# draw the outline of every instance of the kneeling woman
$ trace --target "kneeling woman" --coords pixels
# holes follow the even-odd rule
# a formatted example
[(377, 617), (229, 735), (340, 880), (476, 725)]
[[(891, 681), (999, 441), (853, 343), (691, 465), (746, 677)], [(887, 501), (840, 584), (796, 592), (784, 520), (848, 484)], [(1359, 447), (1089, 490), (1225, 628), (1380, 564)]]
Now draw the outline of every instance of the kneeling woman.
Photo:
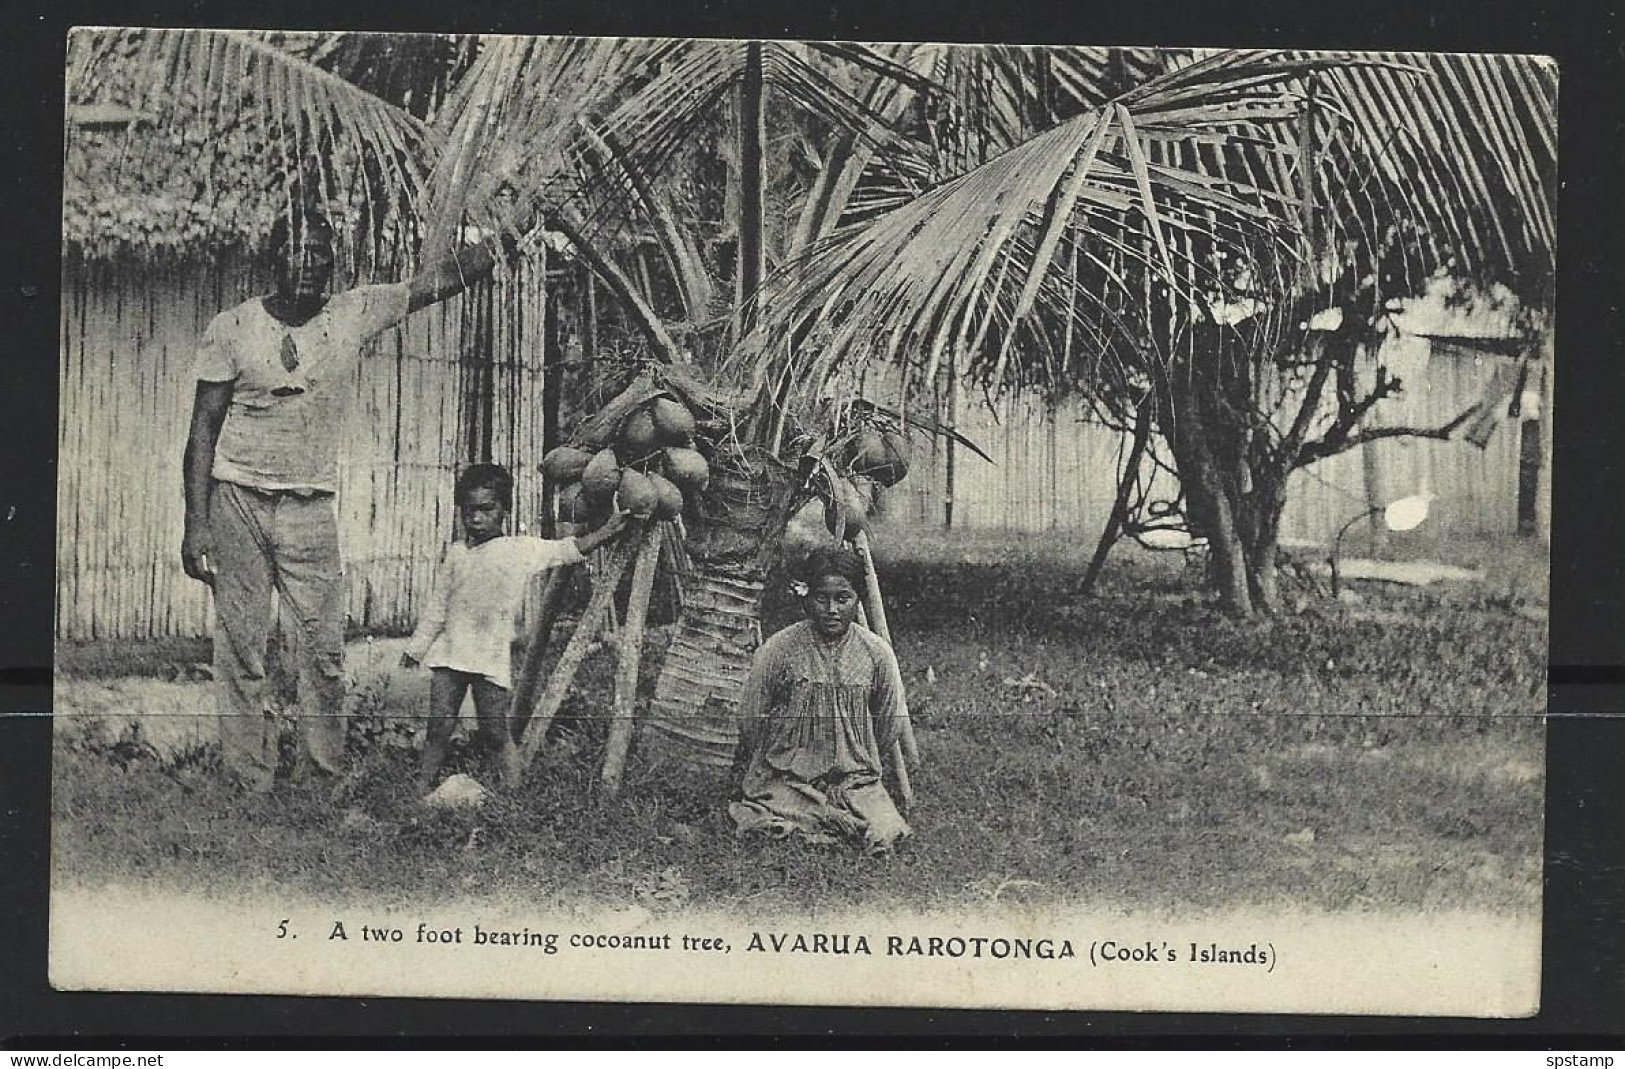
[(882, 782), (881, 753), (891, 753), (906, 714), (898, 665), (889, 646), (872, 632), (854, 624), (859, 608), (858, 588), (864, 583), (863, 563), (852, 550), (823, 546), (811, 553), (803, 571), (805, 620), (774, 634), (757, 652), (741, 701), (741, 736), (734, 767), (737, 792), (729, 811), (741, 834), (762, 833), (782, 837), (798, 831), (815, 841), (847, 840), (875, 853), (883, 853), (910, 831)]

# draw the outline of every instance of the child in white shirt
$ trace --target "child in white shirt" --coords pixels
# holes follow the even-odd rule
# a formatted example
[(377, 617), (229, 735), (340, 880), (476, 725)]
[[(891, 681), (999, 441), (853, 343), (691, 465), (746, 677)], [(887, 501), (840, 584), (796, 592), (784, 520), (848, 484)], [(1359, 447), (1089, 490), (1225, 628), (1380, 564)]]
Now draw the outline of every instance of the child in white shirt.
[(472, 688), (482, 743), (497, 765), (503, 786), (514, 786), (523, 770), (509, 723), (512, 652), (519, 614), (529, 579), (538, 572), (582, 562), (585, 554), (617, 537), (629, 523), (625, 513), (614, 513), (599, 529), (581, 536), (556, 540), (502, 534), (512, 502), (513, 479), (500, 465), (480, 464), (468, 467), (457, 479), (455, 497), (466, 539), (448, 547), (433, 592), (400, 662), (407, 667), (426, 665), (431, 671), (429, 719), (419, 784), (426, 790), (434, 785), (466, 693)]

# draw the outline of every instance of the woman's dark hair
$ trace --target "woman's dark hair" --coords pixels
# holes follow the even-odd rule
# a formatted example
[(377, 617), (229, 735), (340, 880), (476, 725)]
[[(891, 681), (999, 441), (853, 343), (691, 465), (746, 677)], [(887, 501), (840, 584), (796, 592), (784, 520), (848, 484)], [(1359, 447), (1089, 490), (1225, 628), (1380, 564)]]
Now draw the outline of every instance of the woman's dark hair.
[(268, 251), (273, 257), (280, 254), (289, 243), (290, 237), (301, 236), (308, 231), (318, 234), (330, 243), (334, 240), (335, 234), (331, 221), (321, 212), (312, 209), (298, 211), (293, 216), (281, 215), (273, 221), (267, 244)]
[(459, 507), (463, 505), (471, 493), (479, 488), (493, 491), (506, 510), (511, 511), (514, 485), (512, 475), (502, 465), (481, 463), (468, 466), (460, 473), (455, 483), (454, 500)]
[(862, 560), (856, 552), (843, 546), (823, 545), (814, 548), (809, 552), (800, 569), (800, 578), (810, 584), (825, 576), (837, 576), (847, 579), (856, 591), (866, 583), (866, 571)]

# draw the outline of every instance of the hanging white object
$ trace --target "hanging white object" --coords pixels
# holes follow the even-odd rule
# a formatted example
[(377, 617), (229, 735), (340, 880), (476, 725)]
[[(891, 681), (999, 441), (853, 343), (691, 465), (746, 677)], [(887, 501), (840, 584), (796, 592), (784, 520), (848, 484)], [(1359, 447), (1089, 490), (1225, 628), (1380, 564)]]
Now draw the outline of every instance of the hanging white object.
[(1175, 528), (1157, 528), (1137, 534), (1135, 539), (1148, 548), (1163, 550), (1175, 550), (1192, 548), (1196, 541), (1189, 531)]
[(1384, 524), (1388, 530), (1396, 532), (1410, 531), (1421, 525), (1428, 517), (1432, 495), (1423, 493), (1399, 499), (1388, 504), (1383, 512)]
[(1307, 323), (1307, 329), (1313, 331), (1332, 332), (1341, 328), (1343, 321), (1344, 313), (1341, 307), (1334, 306), (1314, 313)]

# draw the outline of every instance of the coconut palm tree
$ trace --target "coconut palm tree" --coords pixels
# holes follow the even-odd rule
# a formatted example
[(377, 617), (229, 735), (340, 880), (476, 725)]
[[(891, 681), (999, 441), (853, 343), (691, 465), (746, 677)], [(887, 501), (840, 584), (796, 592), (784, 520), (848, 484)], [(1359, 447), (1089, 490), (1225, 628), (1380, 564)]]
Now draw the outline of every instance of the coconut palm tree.
[[(1241, 616), (1273, 605), (1275, 536), (1290, 471), (1378, 437), (1449, 434), (1453, 427), (1365, 429), (1361, 417), (1401, 385), (1382, 369), (1362, 383), (1355, 374), (1356, 347), (1369, 344), (1390, 300), (1415, 294), (1435, 272), (1512, 287), (1532, 310), (1550, 309), (1555, 178), (1555, 71), (1523, 56), (1334, 56), (1282, 53), (1159, 56), (1165, 72), (874, 219), (859, 232), (813, 251), (772, 284), (767, 322), (738, 365), (757, 364), (759, 382), (794, 380), (808, 395), (873, 360), (899, 363), (927, 383), (955, 365), (990, 386), (1083, 392), (1128, 426), (1140, 410), (1170, 441), (1191, 516), (1214, 545), (1216, 579), (1226, 607)], [(1311, 338), (1311, 313), (1334, 308), (1343, 328)], [(1165, 205), (1147, 192), (1159, 181), (1194, 198)], [(786, 348), (792, 334), (819, 337), (817, 346)], [(1248, 310), (1226, 324), (1219, 311)]]
[[(1538, 64), (1476, 57), (1370, 58), (1281, 53), (1163, 54), (1117, 50), (968, 50), (763, 42), (630, 42), (503, 38), (484, 41), (421, 117), (368, 93), (321, 66), (343, 53), (261, 35), (140, 32), (87, 41), (73, 86), (92, 94), (107, 57), (118, 54), (146, 78), (131, 96), (162, 113), (168, 85), (195, 84), (200, 107), (262, 115), (269, 139), (301, 180), (387, 206), (378, 223), (430, 251), (461, 239), (467, 222), (529, 234), (541, 223), (564, 233), (645, 333), (652, 381), (695, 409), (716, 477), (689, 517), (695, 576), (656, 700), (668, 719), (723, 750), (732, 731), (725, 686), (749, 661), (767, 568), (791, 505), (818, 484), (842, 507), (833, 478), (858, 427), (895, 418), (855, 400), (857, 376), (873, 363), (901, 364), (914, 387), (962, 374), (994, 386), (1082, 392), (1127, 424), (1146, 411), (1172, 443), (1195, 519), (1214, 536), (1224, 596), (1238, 613), (1264, 599), (1279, 496), (1253, 494), (1253, 473), (1313, 458), (1314, 449), (1361, 440), (1359, 392), (1343, 390), (1345, 360), (1320, 361), (1307, 386), (1340, 390), (1329, 424), (1313, 405), (1283, 430), (1260, 426), (1255, 406), (1229, 403), (1262, 388), (1257, 369), (1304, 347), (1292, 328), (1300, 312), (1345, 291), (1371, 303), (1392, 292), (1382, 267), (1417, 276), (1454, 259), (1454, 269), (1531, 285), (1550, 256), (1553, 75)], [(684, 149), (732, 123), (733, 287), (695, 245), (679, 189)], [(770, 247), (767, 123), (775, 95), (819, 116), (818, 160)], [(679, 294), (680, 315), (665, 319), (609, 234), (628, 217), (655, 234)], [(1212, 342), (1216, 306), (1253, 306), (1246, 331)]]
[[(423, 257), (445, 251), (473, 227), (528, 236), (541, 224), (564, 234), (642, 329), (655, 362), (680, 364), (703, 335), (733, 334), (768, 264), (765, 120), (769, 93), (817, 121), (831, 144), (784, 247), (785, 254), (828, 231), (877, 151), (899, 146), (890, 124), (923, 77), (907, 62), (912, 49), (771, 42), (634, 42), (493, 38), (473, 50), (417, 39), (399, 41), (404, 77), (372, 39), (208, 32), (127, 31), (78, 37), (70, 92), (83, 101), (114, 92), (170, 124), (255, 121), (268, 146), (266, 184), (278, 188), (286, 208), (311, 197), (358, 203), (374, 215), (374, 227)], [(734, 300), (724, 302), (664, 184), (689, 141), (712, 134), (721, 117), (732, 117), (738, 138), (732, 199), (737, 207)], [(684, 323), (662, 320), (646, 282), (640, 285), (613, 238), (629, 216), (653, 229), (677, 283)], [(727, 556), (729, 523), (697, 523), (693, 550), (703, 562)], [(359, 75), (397, 99), (385, 102), (333, 72)], [(198, 87), (189, 107), (177, 105), (176, 85)], [(701, 405), (709, 393), (696, 381), (685, 396)], [(719, 481), (712, 498), (722, 500), (725, 480)]]

